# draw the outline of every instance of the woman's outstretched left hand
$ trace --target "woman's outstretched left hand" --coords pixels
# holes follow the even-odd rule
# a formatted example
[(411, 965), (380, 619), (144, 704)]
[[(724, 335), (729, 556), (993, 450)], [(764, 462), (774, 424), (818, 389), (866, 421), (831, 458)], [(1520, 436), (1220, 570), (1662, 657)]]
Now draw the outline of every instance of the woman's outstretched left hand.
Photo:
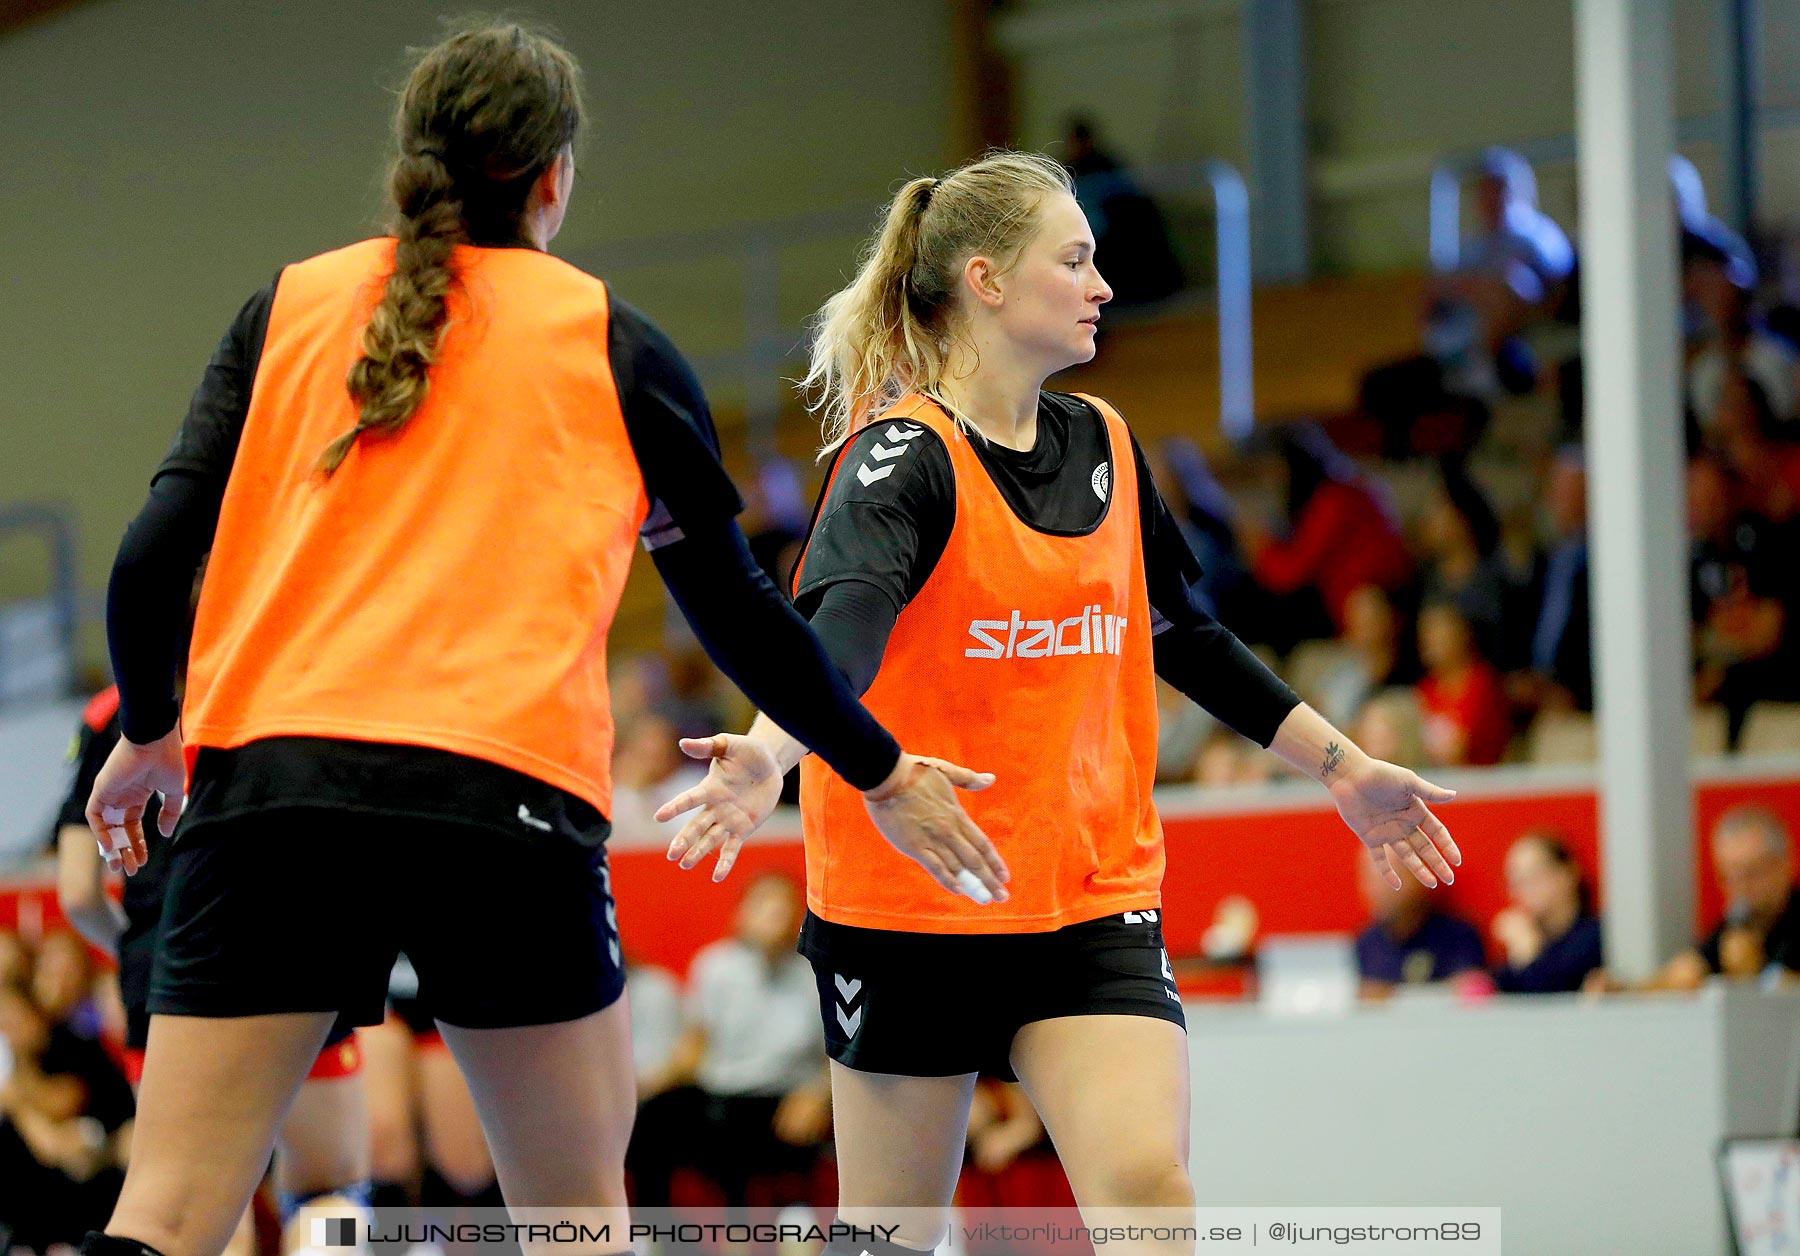
[(1368, 849), (1370, 857), (1391, 888), (1400, 890), (1404, 871), (1431, 889), (1455, 881), (1452, 867), (1461, 865), (1461, 853), (1445, 825), (1434, 815), (1427, 804), (1451, 801), (1456, 792), (1427, 782), (1409, 769), (1376, 759), (1365, 759), (1328, 786), (1340, 816)]

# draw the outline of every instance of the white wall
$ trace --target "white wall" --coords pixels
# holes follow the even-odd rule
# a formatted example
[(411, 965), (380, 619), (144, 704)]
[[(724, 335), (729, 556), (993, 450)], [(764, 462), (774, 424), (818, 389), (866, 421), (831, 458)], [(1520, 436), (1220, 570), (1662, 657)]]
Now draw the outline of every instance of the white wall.
[[(406, 47), (435, 40), (440, 2), (329, 0), (276, 7), (217, 0), (93, 0), (0, 38), (0, 433), (0, 498), (61, 497), (79, 510), (84, 584), (99, 587), (120, 533), (178, 424), (200, 370), (238, 306), (285, 262), (370, 234), (380, 218), (391, 91), (404, 77)], [(538, 0), (529, 10), (558, 28), (585, 67), (592, 127), (560, 252), (656, 232), (703, 228), (876, 200), (902, 175), (943, 164), (949, 137), (950, 9), (940, 0), (893, 0), (852, 6), (828, 0), (672, 0), (652, 5), (613, 0)], [(659, 286), (646, 279), (625, 293), (684, 342), (722, 301), (705, 283)], [(0, 546), (0, 598), (37, 588), (40, 567)]]

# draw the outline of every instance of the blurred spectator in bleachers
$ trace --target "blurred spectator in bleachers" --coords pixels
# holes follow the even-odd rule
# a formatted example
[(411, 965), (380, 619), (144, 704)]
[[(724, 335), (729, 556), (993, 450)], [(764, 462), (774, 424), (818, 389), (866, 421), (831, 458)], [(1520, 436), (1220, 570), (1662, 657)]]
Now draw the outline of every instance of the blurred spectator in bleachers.
[(39, 940), (32, 976), (31, 994), (39, 1007), (54, 1025), (65, 1027), (78, 1036), (91, 1041), (100, 1037), (100, 1012), (92, 993), (95, 971), (91, 955), (80, 937), (69, 930), (54, 930)]
[(1796, 419), (1796, 361), (1793, 345), (1768, 331), (1752, 314), (1751, 293), (1732, 281), (1729, 259), (1715, 244), (1696, 242), (1683, 264), (1684, 293), (1699, 322), (1690, 332), (1691, 347), (1686, 374), (1686, 402), (1702, 432), (1713, 429), (1718, 421), (1721, 401), (1729, 376), (1739, 376), (1757, 385), (1764, 410), (1762, 427), (1789, 428)]
[(721, 1190), (729, 1207), (747, 1204), (753, 1179), (777, 1188), (786, 1180), (804, 1199), (805, 1183), (831, 1127), (829, 1078), (818, 1022), (818, 996), (811, 965), (795, 951), (804, 901), (800, 887), (783, 874), (765, 874), (751, 881), (737, 910), (733, 936), (711, 944), (696, 955), (689, 973), (686, 1023), (669, 1067), (645, 1089), (661, 1088), (644, 1099), (628, 1159), (638, 1207), (668, 1206), (673, 1175), (684, 1166), (698, 1170)]
[(665, 707), (669, 697), (668, 667), (660, 654), (635, 651), (608, 660), (609, 699), (615, 726), (624, 727), (640, 716)]
[(1242, 563), (1233, 522), (1235, 508), (1228, 493), (1219, 482), (1200, 447), (1189, 438), (1176, 436), (1164, 439), (1148, 457), (1153, 478), (1199, 562), (1202, 574), (1197, 592), (1204, 609), (1242, 631), (1241, 620), (1249, 576)]
[(1009, 1168), (1025, 1153), (1038, 1149), (1049, 1150), (1049, 1142), (1045, 1128), (1021, 1085), (1016, 1082), (1000, 1082), (984, 1079), (977, 1086), (971, 1103), (967, 1136), (969, 1160), (978, 1171), (991, 1175), (1000, 1174)]
[(1408, 684), (1417, 678), (1417, 669), (1397, 611), (1387, 591), (1373, 584), (1356, 587), (1345, 599), (1343, 629), (1330, 645), (1302, 643), (1290, 657), (1288, 680), (1336, 727), (1348, 728), (1368, 698), (1389, 686)]
[(1424, 717), (1416, 691), (1410, 687), (1390, 687), (1379, 692), (1368, 699), (1357, 714), (1351, 729), (1354, 741), (1372, 757), (1418, 769), (1429, 766), (1424, 733)]
[(1462, 974), (1485, 969), (1485, 956), (1480, 934), (1472, 924), (1439, 908), (1433, 892), (1403, 872), (1401, 890), (1392, 889), (1365, 854), (1357, 855), (1360, 891), (1373, 920), (1357, 937), (1355, 946), (1364, 997), (1381, 997), (1399, 986), (1448, 981)]
[(1266, 784), (1274, 777), (1274, 756), (1262, 753), (1258, 747), (1227, 727), (1218, 724), (1201, 742), (1194, 754), (1188, 779), (1192, 784), (1203, 787), (1221, 787)]
[(1697, 253), (1710, 253), (1723, 258), (1727, 277), (1733, 284), (1745, 291), (1755, 290), (1758, 275), (1754, 254), (1742, 237), (1725, 223), (1710, 213), (1703, 180), (1692, 162), (1677, 152), (1669, 157), (1668, 169), (1679, 240), (1680, 257), (1684, 260)]
[(1529, 667), (1532, 643), (1541, 602), (1546, 559), (1538, 540), (1536, 503), (1527, 499), (1518, 501), (1502, 514), (1499, 542), (1493, 556), (1504, 578), (1502, 637), (1497, 662), (1503, 672), (1510, 674)]
[(1314, 423), (1286, 425), (1276, 436), (1280, 458), (1270, 466), (1285, 475), (1285, 536), (1278, 537), (1246, 513), (1237, 520), (1237, 531), (1250, 556), (1253, 579), (1270, 597), (1260, 636), (1284, 654), (1299, 640), (1328, 637), (1342, 629), (1348, 597), (1356, 588), (1371, 584), (1391, 592), (1406, 587), (1413, 574), (1412, 559), (1401, 536), (1393, 506), (1385, 487), (1363, 474)]
[[(966, 1161), (955, 1192), (955, 1207), (980, 1215), (987, 1209), (1074, 1207), (1075, 1200), (1052, 1144), (1023, 1087), (1015, 1082), (1003, 1082), (985, 1076), (977, 1081), (969, 1112)], [(1024, 1250), (1016, 1244), (983, 1244), (974, 1230), (968, 1234), (968, 1256), (1020, 1255)]]
[(1157, 775), (1158, 783), (1177, 783), (1189, 780), (1201, 745), (1219, 726), (1218, 721), (1160, 677), (1156, 683), (1158, 720)]
[[(1800, 516), (1779, 480), (1766, 487), (1759, 483), (1775, 477), (1768, 454), (1750, 451), (1739, 459), (1749, 474), (1736, 480), (1713, 456), (1701, 455), (1688, 468), (1688, 518), (1691, 542), (1691, 601), (1695, 631), (1696, 697), (1701, 701), (1717, 701), (1727, 710), (1729, 738), (1734, 745), (1750, 707), (1760, 700), (1791, 701), (1800, 698), (1800, 633), (1793, 627), (1800, 612)], [(1743, 486), (1768, 509), (1770, 486), (1778, 499), (1773, 505), (1788, 512), (1785, 518), (1771, 519), (1756, 510), (1739, 510), (1733, 496)]]
[(1425, 672), (1417, 687), (1424, 717), (1426, 752), (1433, 763), (1445, 766), (1482, 766), (1498, 763), (1504, 755), (1511, 732), (1510, 707), (1500, 675), (1480, 651), (1472, 628), (1455, 604), (1448, 602), (1433, 602), (1422, 608), (1418, 628), (1419, 649)]
[(779, 589), (786, 591), (809, 525), (811, 512), (798, 468), (787, 458), (773, 457), (761, 462), (748, 494), (747, 510), (742, 524), (752, 556)]
[(1551, 465), (1546, 488), (1546, 505), (1552, 537), (1545, 562), (1542, 598), (1532, 633), (1529, 671), (1518, 675), (1512, 697), (1527, 709), (1592, 710), (1586, 483), (1583, 448), (1571, 445), (1559, 449)]
[(668, 1089), (683, 1028), (682, 990), (675, 976), (659, 966), (635, 961), (628, 954), (626, 958), (627, 986), (630, 999), (632, 1051), (634, 1070), (638, 1082), (640, 1101)]
[[(1727, 811), (1716, 823), (1711, 838), (1712, 866), (1726, 906), (1722, 921), (1692, 947), (1675, 956), (1641, 988), (1683, 990), (1697, 989), (1710, 976), (1792, 982), (1800, 972), (1800, 888), (1794, 885), (1795, 866), (1792, 836), (1780, 816), (1760, 805), (1744, 804)], [(1603, 974), (1596, 974), (1586, 985), (1591, 990), (1622, 988)]]
[(131, 1089), (117, 1063), (100, 1041), (103, 1017), (94, 994), (94, 968), (90, 953), (78, 936), (64, 929), (44, 934), (34, 951), (30, 985), (23, 992), (45, 1021), (50, 1035), (45, 1052), (54, 1072), (78, 1079), (83, 1090), (85, 1110), (101, 1119), (110, 1130), (131, 1117), (134, 1106)]
[(696, 643), (665, 650), (669, 686), (666, 698), (658, 709), (674, 723), (681, 735), (705, 735), (724, 727), (748, 726), (751, 714), (741, 693), (724, 678), (702, 648)]
[(1711, 441), (1737, 478), (1738, 509), (1744, 514), (1774, 524), (1784, 524), (1800, 515), (1800, 444), (1776, 426), (1758, 384), (1734, 372), (1727, 376)]
[[(1539, 208), (1536, 178), (1530, 163), (1519, 153), (1501, 146), (1490, 147), (1482, 154), (1475, 189), (1475, 205), (1480, 231), (1461, 240), (1458, 261), (1459, 273), (1501, 278), (1530, 297), (1533, 284), (1546, 297), (1571, 273), (1575, 262), (1574, 250), (1564, 230)], [(1512, 272), (1521, 266), (1530, 276), (1523, 279)]]
[(1420, 354), (1373, 369), (1362, 382), (1362, 410), (1384, 426), (1384, 452), (1396, 458), (1413, 451), (1413, 427), (1430, 415), (1455, 420), (1463, 429), (1455, 447), (1466, 449), (1479, 437), (1490, 416), (1490, 404), (1502, 395), (1527, 393), (1536, 385), (1537, 365), (1520, 333), (1550, 313), (1574, 264), (1573, 250), (1563, 229), (1537, 208), (1536, 176), (1518, 153), (1496, 147), (1484, 152), (1476, 181), (1475, 202), (1479, 231), (1461, 241), (1456, 269), (1434, 276), (1428, 287)]
[[(1680, 325), (1688, 355), (1705, 351), (1715, 326), (1736, 320), (1719, 320), (1702, 305), (1703, 291), (1708, 300), (1730, 299), (1718, 283), (1745, 295), (1755, 290), (1758, 273), (1754, 255), (1743, 238), (1708, 211), (1704, 186), (1697, 169), (1684, 156), (1673, 154), (1668, 167), (1677, 233), (1676, 244), (1682, 282)], [(1585, 388), (1582, 357), (1577, 353), (1560, 364), (1556, 372), (1561, 408), (1560, 443), (1580, 443), (1584, 432)], [(1560, 317), (1573, 326), (1580, 322), (1579, 273), (1571, 276)], [(1701, 422), (1693, 391), (1684, 383), (1686, 438), (1692, 452)], [(1790, 382), (1779, 393), (1794, 396), (1796, 385)], [(1698, 389), (1702, 399), (1711, 392), (1710, 383)], [(1767, 354), (1756, 355), (1766, 363)], [(1707, 268), (1703, 275), (1696, 266)]]
[(674, 720), (656, 711), (641, 714), (617, 729), (613, 763), (612, 828), (622, 838), (662, 833), (672, 837), (687, 817), (663, 825), (654, 820), (654, 812), (666, 801), (705, 778), (705, 766), (685, 756), (679, 748), (680, 731)]
[(1765, 268), (1765, 324), (1769, 331), (1795, 346), (1800, 346), (1800, 236), (1791, 227), (1785, 231), (1774, 234), (1770, 241), (1770, 265)]
[(0, 929), (0, 985), (10, 984), (26, 988), (30, 982), (32, 962), (31, 952), (19, 934), (9, 929)]
[(1459, 460), (1447, 460), (1438, 484), (1427, 503), (1417, 529), (1421, 557), (1420, 580), (1422, 600), (1453, 603), (1469, 624), (1484, 655), (1503, 668), (1508, 662), (1503, 656), (1509, 583), (1504, 557), (1500, 554), (1500, 523), (1490, 503)]
[(1490, 931), (1506, 957), (1492, 972), (1497, 990), (1510, 993), (1568, 993), (1580, 990), (1589, 974), (1603, 967), (1601, 928), (1583, 872), (1564, 842), (1552, 833), (1529, 833), (1515, 841), (1506, 854), (1504, 869), (1510, 904), (1495, 917)]
[(1096, 256), (1105, 258), (1105, 275), (1113, 291), (1112, 305), (1122, 308), (1164, 299), (1182, 288), (1182, 276), (1161, 211), (1123, 168), (1120, 161), (1100, 145), (1091, 119), (1078, 116), (1068, 120), (1063, 141), (1063, 163), (1074, 179), (1074, 191), (1095, 236)]
[(57, 1243), (78, 1244), (86, 1231), (103, 1227), (122, 1183), (120, 1147), (115, 1137), (134, 1111), (129, 1087), (99, 1047), (54, 1024), (26, 990), (15, 984), (0, 984), (0, 1056), (7, 1062), (0, 1078), (0, 1223), (10, 1227), (13, 1244), (42, 1251)]

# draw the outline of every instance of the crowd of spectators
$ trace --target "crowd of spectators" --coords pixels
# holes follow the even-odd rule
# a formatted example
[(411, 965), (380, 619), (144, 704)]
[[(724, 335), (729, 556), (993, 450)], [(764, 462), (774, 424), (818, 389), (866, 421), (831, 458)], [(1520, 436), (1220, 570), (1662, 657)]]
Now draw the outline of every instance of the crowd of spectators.
[(1754, 982), (1766, 987), (1800, 985), (1800, 886), (1796, 886), (1794, 836), (1779, 815), (1764, 807), (1745, 803), (1721, 815), (1709, 836), (1712, 870), (1725, 910), (1713, 927), (1646, 980), (1629, 986), (1607, 973), (1601, 927), (1589, 876), (1562, 837), (1551, 831), (1526, 832), (1506, 852), (1503, 868), (1509, 902), (1488, 924), (1488, 946), (1480, 929), (1412, 881), (1392, 893), (1360, 856), (1361, 886), (1371, 919), (1355, 940), (1356, 957), (1364, 997), (1381, 998), (1402, 988), (1454, 982), (1471, 991), (1522, 994), (1696, 989), (1709, 979)]
[(121, 1065), (125, 1017), (114, 975), (96, 969), (84, 944), (70, 932), (51, 932), (30, 946), (16, 933), (0, 930), (0, 1251), (9, 1240), (17, 1249), (45, 1252), (57, 1244), (77, 1244), (87, 1229), (101, 1227), (110, 1213), (130, 1147), (134, 1102)]
[[(1534, 726), (1582, 719), (1593, 712), (1587, 482), (1579, 340), (1579, 265), (1565, 233), (1537, 208), (1529, 165), (1498, 148), (1486, 153), (1475, 174), (1476, 234), (1462, 242), (1458, 263), (1428, 284), (1417, 356), (1370, 369), (1357, 414), (1335, 423), (1280, 424), (1217, 476), (1193, 442), (1173, 437), (1153, 452), (1157, 479), (1209, 573), (1199, 596), (1328, 718), (1419, 768), (1474, 766), (1540, 757)], [(1693, 168), (1677, 157), (1670, 172), (1678, 214), (1690, 600), (1696, 707), (1717, 717), (1724, 749), (1740, 749), (1754, 706), (1800, 703), (1800, 568), (1790, 560), (1800, 539), (1800, 286), (1791, 242), (1772, 256), (1763, 285), (1750, 248), (1708, 213)], [(1165, 693), (1160, 780), (1212, 784), (1259, 780), (1273, 770)], [(1495, 413), (1511, 404), (1550, 417), (1537, 442), (1496, 439)], [(1380, 437), (1358, 458), (1342, 449), (1372, 424)], [(1403, 508), (1398, 485), (1415, 486)]]

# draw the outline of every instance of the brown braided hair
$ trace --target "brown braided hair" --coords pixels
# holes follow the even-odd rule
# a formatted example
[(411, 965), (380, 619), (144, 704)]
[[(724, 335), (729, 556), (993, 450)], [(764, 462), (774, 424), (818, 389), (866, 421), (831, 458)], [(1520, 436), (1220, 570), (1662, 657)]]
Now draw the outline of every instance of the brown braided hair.
[(361, 338), (362, 355), (347, 374), (347, 388), (360, 410), (355, 426), (332, 442), (318, 459), (317, 470), (329, 478), (365, 431), (388, 436), (400, 431), (424, 401), (448, 321), (448, 299), (458, 281), (452, 253), (455, 244), (512, 245), (522, 242), (523, 218), (532, 185), (576, 139), (581, 124), (580, 71), (572, 56), (547, 35), (513, 22), (485, 22), (461, 27), (420, 57), (408, 77), (394, 120), (399, 152), (390, 170), (389, 189), (395, 212), (390, 230), (397, 240), (392, 274)]

